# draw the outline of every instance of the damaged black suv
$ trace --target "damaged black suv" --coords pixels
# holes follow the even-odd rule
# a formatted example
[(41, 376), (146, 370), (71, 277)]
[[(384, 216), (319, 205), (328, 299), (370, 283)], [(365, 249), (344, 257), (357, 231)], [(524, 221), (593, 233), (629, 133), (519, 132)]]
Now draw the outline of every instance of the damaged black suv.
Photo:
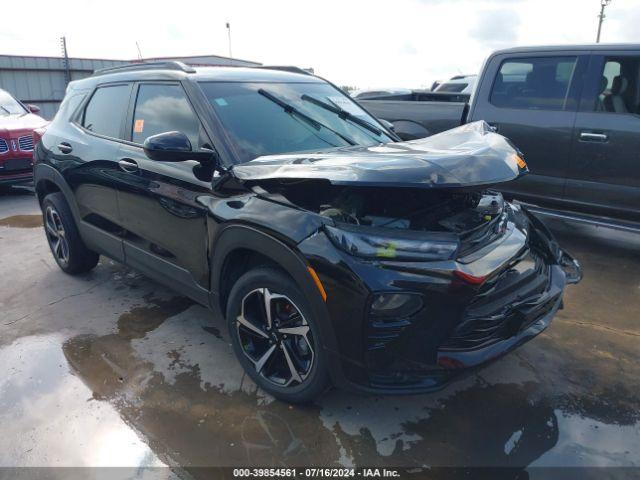
[(61, 269), (71, 274), (89, 271), (102, 254), (137, 269), (226, 317), (234, 350), (250, 377), (266, 391), (289, 402), (309, 401), (331, 384), (373, 392), (410, 393), (437, 389), (459, 373), (504, 354), (544, 330), (562, 303), (565, 285), (580, 280), (580, 266), (558, 246), (545, 226), (523, 207), (507, 203), (492, 187), (525, 174), (528, 167), (509, 142), (479, 121), (420, 141), (398, 142), (395, 135), (336, 87), (317, 77), (300, 72), (261, 68), (193, 68), (173, 62), (129, 66), (96, 72), (92, 77), (70, 83), (63, 105), (36, 148), (35, 182), (50, 248)]

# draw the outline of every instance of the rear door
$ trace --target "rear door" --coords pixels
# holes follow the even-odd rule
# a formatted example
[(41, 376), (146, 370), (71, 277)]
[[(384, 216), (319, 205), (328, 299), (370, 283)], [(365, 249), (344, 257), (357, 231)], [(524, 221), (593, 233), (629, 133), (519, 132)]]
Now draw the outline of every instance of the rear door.
[(135, 84), (126, 130), (127, 143), (122, 145), (119, 153), (118, 200), (122, 224), (126, 231), (124, 246), (126, 263), (158, 279), (169, 281), (174, 288), (200, 301), (206, 301), (206, 288), (208, 284), (208, 272), (206, 210), (197, 200), (199, 196), (212, 194), (210, 180), (197, 178), (196, 173), (201, 166), (197, 161), (171, 162), (160, 162), (149, 159), (144, 153), (142, 145), (147, 137), (170, 131), (180, 131), (188, 135), (194, 149), (210, 144), (180, 82), (144, 82)]
[(475, 96), (475, 103), (470, 114), (471, 120), (484, 120), (496, 128), (499, 133), (509, 138), (523, 153), (531, 173), (515, 181), (500, 186), (501, 190), (526, 200), (544, 202), (561, 202), (564, 194), (565, 180), (568, 170), (577, 105), (584, 71), (588, 62), (588, 55), (583, 52), (556, 52), (528, 53), (520, 54), (503, 54), (492, 57), (487, 64), (482, 79)]
[(586, 83), (576, 120), (573, 142), (573, 157), (569, 168), (566, 189), (566, 199), (576, 207), (588, 211), (596, 211), (616, 217), (638, 218), (640, 214), (640, 51), (599, 51), (592, 56)]
[(112, 83), (98, 86), (90, 95), (71, 122), (58, 129), (54, 121), (54, 128), (48, 129), (46, 136), (52, 144), (47, 146), (53, 151), (52, 160), (74, 192), (82, 222), (80, 226), (85, 241), (93, 248), (119, 261), (123, 260), (122, 244), (119, 237), (120, 225), (116, 191), (117, 177), (119, 172), (117, 158), (124, 132), (124, 125), (132, 87), (132, 83)]

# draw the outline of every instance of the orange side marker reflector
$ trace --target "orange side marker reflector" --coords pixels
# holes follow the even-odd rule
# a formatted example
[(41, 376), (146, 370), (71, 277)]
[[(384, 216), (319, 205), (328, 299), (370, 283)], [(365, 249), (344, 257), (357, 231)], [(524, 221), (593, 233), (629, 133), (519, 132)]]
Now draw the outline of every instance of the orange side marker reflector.
[(317, 274), (314, 269), (310, 266), (306, 266), (319, 291), (324, 301), (326, 302), (327, 296), (326, 292)]
[(515, 154), (514, 153), (514, 157), (516, 161), (519, 168), (521, 169), (525, 169), (527, 168), (527, 164), (526, 163), (519, 155)]

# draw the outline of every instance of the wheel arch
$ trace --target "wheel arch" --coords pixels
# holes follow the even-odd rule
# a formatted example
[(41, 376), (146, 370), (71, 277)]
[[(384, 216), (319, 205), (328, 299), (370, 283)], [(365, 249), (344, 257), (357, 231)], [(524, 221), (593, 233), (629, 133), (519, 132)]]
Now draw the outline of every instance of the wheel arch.
[(211, 260), (211, 306), (225, 317), (228, 295), (233, 285), (243, 273), (253, 268), (264, 265), (276, 268), (291, 277), (308, 300), (314, 315), (318, 321), (324, 347), (335, 351), (336, 342), (333, 330), (328, 318), (328, 311), (321, 295), (308, 270), (308, 264), (304, 258), (283, 242), (264, 232), (246, 225), (233, 224), (226, 227), (218, 234), (213, 244), (213, 252)]
[(61, 192), (64, 196), (71, 210), (77, 225), (79, 225), (80, 217), (79, 210), (72, 191), (61, 173), (50, 165), (42, 164), (37, 164), (34, 168), (34, 186), (39, 204), (41, 205), (44, 197), (50, 193), (57, 192)]

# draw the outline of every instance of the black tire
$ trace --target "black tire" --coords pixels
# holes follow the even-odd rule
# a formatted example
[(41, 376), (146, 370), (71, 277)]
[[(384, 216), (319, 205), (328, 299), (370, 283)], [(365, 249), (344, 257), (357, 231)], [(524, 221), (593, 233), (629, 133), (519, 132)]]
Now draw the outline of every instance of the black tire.
[(55, 192), (46, 196), (42, 203), (43, 222), (46, 237), (55, 260), (64, 272), (73, 275), (87, 272), (93, 269), (98, 263), (99, 255), (86, 247), (80, 236), (69, 206), (62, 192)]
[[(259, 267), (244, 274), (234, 285), (230, 293), (227, 305), (226, 315), (229, 332), (236, 355), (246, 372), (258, 386), (278, 399), (290, 403), (306, 403), (312, 401), (329, 387), (329, 376), (325, 352), (322, 347), (318, 325), (306, 298), (289, 276), (275, 268)], [(243, 300), (249, 303), (252, 299), (251, 295), (262, 289), (268, 289), (268, 294), (287, 298), (276, 298), (273, 302), (283, 302), (279, 305), (274, 304), (274, 316), (272, 323), (276, 325), (279, 318), (278, 308), (298, 310), (302, 318), (297, 323), (309, 331), (302, 340), (302, 336), (288, 335), (281, 336), (278, 329), (274, 326), (271, 335), (278, 335), (279, 341), (268, 340), (276, 350), (274, 355), (267, 364), (272, 363), (274, 369), (284, 361), (291, 374), (291, 384), (284, 386), (277, 385), (263, 374), (257, 372), (257, 363), (249, 359), (241, 342), (246, 339), (248, 330), (238, 321), (242, 311)], [(295, 363), (295, 368), (291, 371), (291, 359), (298, 360), (305, 355), (298, 356), (300, 343), (311, 348), (312, 359), (308, 368), (300, 377), (302, 381), (294, 380), (293, 371), (302, 372), (296, 368), (305, 362)], [(258, 342), (267, 342), (259, 335), (254, 335)], [(256, 293), (260, 297), (264, 299), (264, 293)], [(292, 324), (285, 325), (286, 319), (280, 326), (285, 327)], [(292, 314), (291, 318), (301, 318)]]

